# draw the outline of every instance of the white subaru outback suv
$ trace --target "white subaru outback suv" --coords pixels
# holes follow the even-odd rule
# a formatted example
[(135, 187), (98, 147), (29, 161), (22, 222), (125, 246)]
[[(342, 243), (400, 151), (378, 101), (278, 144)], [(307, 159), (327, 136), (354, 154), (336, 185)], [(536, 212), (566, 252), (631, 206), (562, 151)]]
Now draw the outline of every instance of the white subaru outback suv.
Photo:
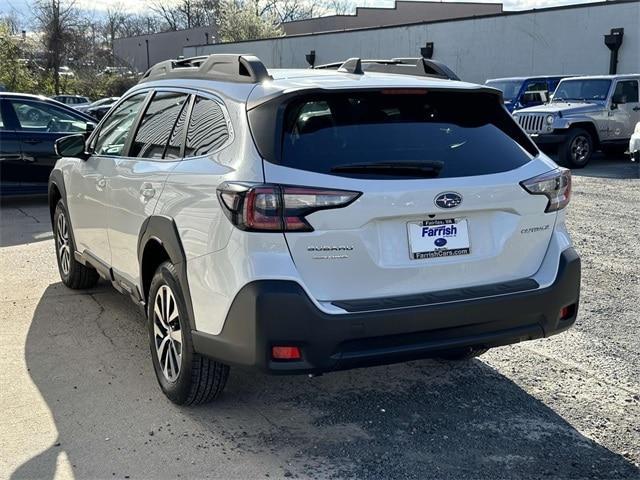
[(224, 388), (230, 365), (256, 367), (275, 374), (308, 374), (429, 357), (468, 358), (492, 347), (549, 336), (569, 328), (577, 317), (581, 264), (564, 225), (571, 187), (571, 175), (542, 154), (506, 110), (498, 90), (430, 76), (419, 60), (402, 74), (368, 70), (364, 62), (353, 58), (337, 70), (267, 70), (255, 56), (213, 55), (161, 63), (149, 70), (139, 84), (125, 94), (87, 139), (78, 134), (57, 141), (60, 159), (50, 177), (49, 196), (60, 273), (63, 283), (74, 290), (92, 287), (101, 275), (146, 310), (153, 365), (162, 391), (177, 404), (198, 404), (215, 398)]

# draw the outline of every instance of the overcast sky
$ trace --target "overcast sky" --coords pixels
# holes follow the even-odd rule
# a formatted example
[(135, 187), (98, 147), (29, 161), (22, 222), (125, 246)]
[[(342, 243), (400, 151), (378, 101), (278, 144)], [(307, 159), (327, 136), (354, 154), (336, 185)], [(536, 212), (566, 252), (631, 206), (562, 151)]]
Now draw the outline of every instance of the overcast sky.
[[(105, 10), (111, 5), (120, 5), (124, 8), (131, 11), (143, 11), (147, 8), (147, 4), (145, 0), (76, 0), (76, 5), (81, 8), (91, 12), (95, 11), (98, 15)], [(547, 7), (571, 4), (586, 3), (599, 0), (503, 0), (504, 10), (518, 10)], [(26, 16), (29, 16), (29, 11), (30, 0), (0, 0), (0, 12), (5, 12), (14, 9)], [(395, 4), (393, 0), (351, 0), (354, 6), (364, 6), (391, 7)], [(497, 3), (493, 0), (468, 0), (483, 3)]]

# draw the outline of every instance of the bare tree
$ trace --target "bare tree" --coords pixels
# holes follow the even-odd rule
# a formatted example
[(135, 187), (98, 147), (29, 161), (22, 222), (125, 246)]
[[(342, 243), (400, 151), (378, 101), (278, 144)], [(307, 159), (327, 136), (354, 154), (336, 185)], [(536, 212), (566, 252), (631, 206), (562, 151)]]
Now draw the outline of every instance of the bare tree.
[(120, 28), (120, 34), (117, 36), (128, 37), (152, 33), (163, 31), (162, 23), (157, 15), (141, 14), (137, 15), (127, 15)]
[(114, 56), (114, 41), (121, 31), (127, 17), (122, 4), (118, 3), (109, 7), (106, 12), (104, 23), (104, 31), (109, 47), (112, 59)]
[(268, 13), (273, 15), (278, 18), (281, 23), (291, 21), (311, 18), (319, 13), (317, 3), (304, 0), (268, 0), (257, 3), (260, 6), (258, 15), (263, 16)]
[(15, 35), (19, 34), (21, 30), (23, 25), (21, 20), (20, 15), (15, 8), (11, 7), (9, 11), (0, 15), (0, 22), (4, 27), (6, 32), (10, 35)]
[(178, 30), (184, 28), (182, 13), (175, 3), (170, 0), (155, 0), (150, 3), (149, 8), (163, 19), (169, 30)]
[(150, 9), (163, 19), (166, 24), (168, 30), (175, 30), (213, 25), (216, 21), (220, 3), (219, 0), (152, 0), (150, 4)]
[(60, 68), (68, 50), (71, 45), (79, 26), (80, 15), (75, 5), (75, 0), (35, 0), (33, 7), (33, 14), (37, 29), (42, 33), (42, 41), (45, 49), (46, 67), (53, 79), (55, 93), (60, 94)]
[(348, 0), (326, 0), (324, 3), (324, 8), (327, 14), (340, 15), (352, 14), (354, 9), (354, 5), (352, 1)]

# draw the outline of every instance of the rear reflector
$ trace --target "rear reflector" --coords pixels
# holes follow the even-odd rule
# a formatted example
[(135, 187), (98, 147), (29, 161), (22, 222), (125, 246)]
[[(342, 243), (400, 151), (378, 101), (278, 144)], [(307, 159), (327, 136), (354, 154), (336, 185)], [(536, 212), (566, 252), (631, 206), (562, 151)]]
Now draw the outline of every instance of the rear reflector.
[(273, 346), (272, 349), (272, 358), (275, 360), (301, 360), (301, 353), (299, 348), (295, 346)]
[(576, 304), (572, 304), (561, 308), (560, 313), (560, 320), (566, 320), (574, 316), (576, 311)]

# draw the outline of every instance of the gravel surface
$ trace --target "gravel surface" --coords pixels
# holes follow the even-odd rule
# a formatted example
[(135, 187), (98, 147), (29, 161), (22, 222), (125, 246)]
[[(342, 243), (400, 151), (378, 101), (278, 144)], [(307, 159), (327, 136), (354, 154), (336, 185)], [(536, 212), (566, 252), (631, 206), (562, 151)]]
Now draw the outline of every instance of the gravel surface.
[(330, 374), (319, 377), (273, 377), (235, 369), (221, 401), (201, 408), (176, 408), (159, 391), (151, 368), (143, 319), (131, 302), (104, 283), (89, 292), (72, 292), (59, 284), (46, 205), (41, 201), (9, 201), (0, 210), (0, 308), (2, 358), (0, 436), (0, 478), (360, 478), (426, 479), (577, 478), (640, 479), (640, 329), (639, 242), (640, 183), (637, 164), (599, 160), (583, 172), (575, 172), (569, 226), (583, 261), (583, 285), (579, 318), (574, 328), (559, 336), (489, 351), (477, 361), (450, 363), (429, 360)]

